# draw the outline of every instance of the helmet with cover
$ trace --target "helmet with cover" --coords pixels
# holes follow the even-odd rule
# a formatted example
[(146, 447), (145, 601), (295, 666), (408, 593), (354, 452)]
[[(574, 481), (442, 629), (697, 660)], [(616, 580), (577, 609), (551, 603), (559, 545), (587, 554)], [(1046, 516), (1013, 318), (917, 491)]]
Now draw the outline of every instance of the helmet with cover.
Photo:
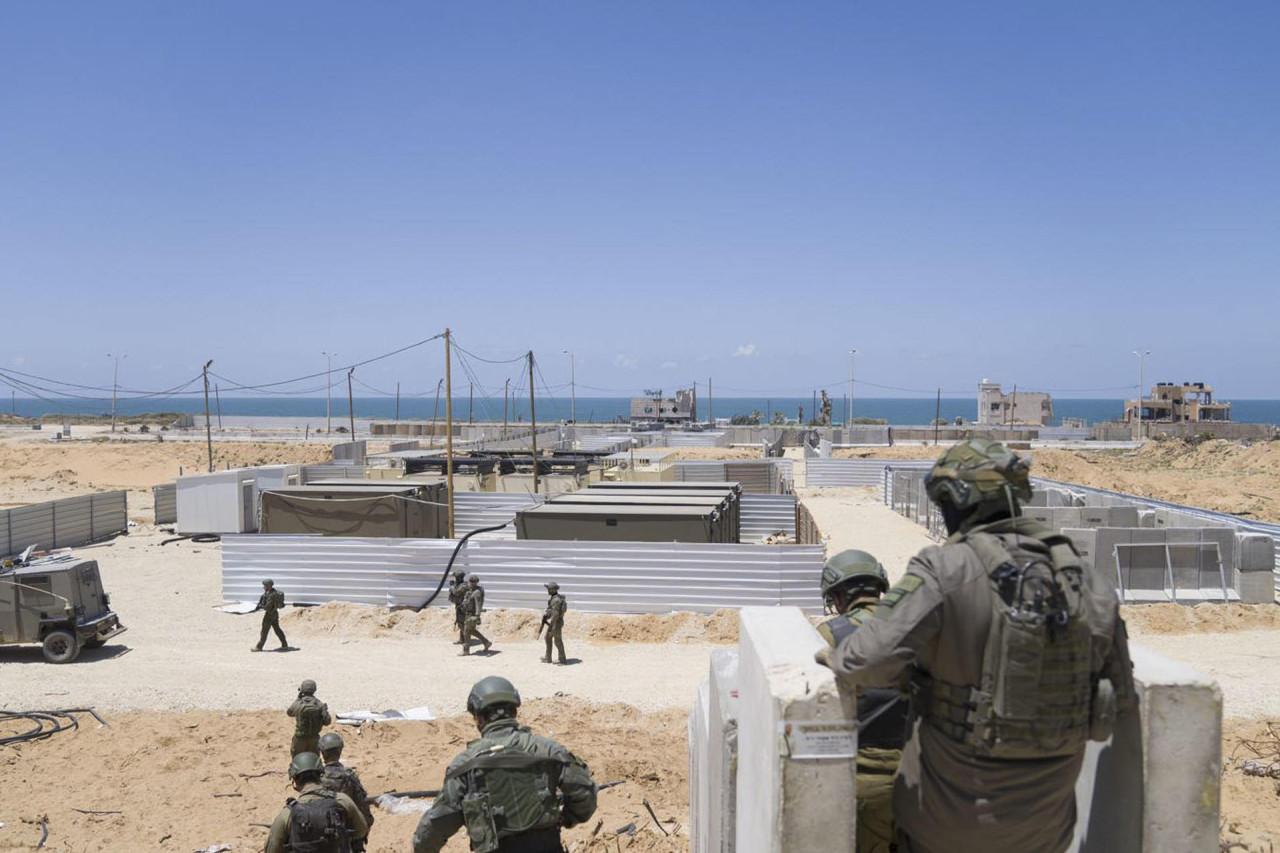
[(1030, 500), (1032, 493), (1029, 479), (1030, 460), (1009, 450), (1000, 442), (983, 439), (969, 439), (950, 448), (938, 459), (925, 479), (926, 493), (942, 510), (951, 532), (972, 526), (989, 518), (1018, 515), (1020, 501)]
[(874, 587), (881, 593), (886, 592), (890, 586), (887, 574), (882, 564), (871, 554), (861, 550), (851, 549), (837, 553), (825, 562), (821, 576), (820, 589), (825, 603), (831, 604), (832, 593), (844, 593), (859, 587)]
[(482, 713), (495, 706), (501, 705), (520, 706), (521, 700), (518, 692), (512, 683), (508, 680), (499, 676), (489, 676), (477, 682), (473, 687), (467, 699), (467, 710), (472, 713)]
[(311, 752), (300, 752), (292, 758), (288, 772), (290, 779), (294, 779), (311, 774), (318, 775), (322, 774), (324, 767), (323, 762), (319, 755)]
[(321, 754), (340, 753), (344, 747), (344, 742), (341, 736), (334, 732), (330, 732), (321, 736), (318, 743)]
[(299, 687), (299, 693), (311, 695), (315, 693), (317, 689), (316, 681), (307, 678), (306, 680), (302, 681)]

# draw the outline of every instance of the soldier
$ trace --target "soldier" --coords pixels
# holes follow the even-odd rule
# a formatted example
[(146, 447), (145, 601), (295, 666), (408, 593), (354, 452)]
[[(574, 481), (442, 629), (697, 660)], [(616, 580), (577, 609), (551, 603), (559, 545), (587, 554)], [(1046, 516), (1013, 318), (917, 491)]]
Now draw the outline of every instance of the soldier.
[(562, 665), (566, 664), (566, 656), (562, 636), (563, 623), (567, 605), (565, 597), (559, 593), (559, 586), (557, 582), (553, 581), (544, 585), (549, 595), (549, 600), (539, 630), (546, 627), (546, 652), (541, 661), (547, 663), (552, 663), (552, 651), (553, 639), (558, 655), (558, 664)]
[[(856, 792), (857, 806), (857, 853), (888, 853), (893, 850), (894, 836), (892, 801), (893, 778), (899, 764), (906, 736), (908, 704), (901, 691), (895, 688), (860, 688), (857, 699), (857, 714), (859, 722)], [(817, 626), (817, 630), (832, 647), (857, 630), (879, 603), (881, 595), (889, 589), (888, 577), (881, 563), (868, 552), (846, 549), (825, 562), (819, 586), (827, 609), (835, 614)]]
[(893, 800), (900, 852), (927, 853), (951, 850), (1009, 850), (1061, 853), (1070, 844), (1076, 819), (1075, 788), (1087, 740), (1107, 740), (1117, 715), (1134, 708), (1134, 692), (1126, 632), (1111, 585), (1085, 571), (1070, 540), (1021, 515), (1019, 501), (1030, 499), (1029, 463), (995, 441), (969, 440), (953, 447), (937, 460), (925, 482), (927, 494), (939, 508), (951, 537), (942, 545), (926, 548), (910, 561), (906, 574), (856, 632), (815, 656), (853, 684), (891, 686), (911, 678), (911, 732), (896, 779)]
[(344, 766), (340, 760), (344, 746), (344, 742), (341, 736), (333, 731), (322, 736), (319, 740), (320, 753), (324, 763), (323, 785), (330, 791), (347, 794), (358, 808), (370, 829), (375, 821), (369, 805), (367, 793), (354, 769)]
[(262, 651), (269, 631), (273, 629), (280, 642), (280, 650), (285, 650), (289, 648), (286, 637), (279, 624), (279, 611), (285, 604), (284, 594), (280, 591), (275, 589), (272, 578), (262, 580), (263, 591), (254, 612), (261, 610), (265, 611), (262, 620), (259, 643), (250, 650), (256, 652)]
[[(586, 765), (555, 740), (533, 734), (517, 722), (517, 709), (522, 702), (515, 687), (505, 678), (490, 676), (474, 684), (466, 704), (482, 737), (470, 743), (449, 765), (440, 794), (420, 821), (413, 839), (413, 853), (437, 853), (458, 829), (466, 825), (472, 851), (497, 851), (501, 853), (561, 853), (560, 826), (570, 827), (588, 820), (596, 811), (596, 786)], [(563, 793), (562, 802), (557, 799), (557, 789)]]
[(307, 679), (300, 684), (298, 696), (287, 710), (288, 716), (296, 718), (295, 732), (291, 744), (291, 756), (304, 752), (317, 752), (320, 732), (323, 726), (331, 724), (331, 716), (326, 704), (322, 702), (314, 695), (318, 686), (313, 680)]
[(304, 851), (311, 853), (357, 853), (364, 850), (368, 827), (356, 804), (345, 794), (328, 791), (322, 783), (324, 768), (319, 756), (311, 752), (303, 752), (293, 756), (288, 773), (298, 796), (288, 800), (271, 825), (265, 847), (265, 853), (282, 853)]
[(484, 590), (479, 586), (479, 577), (473, 574), (468, 577), (468, 590), (463, 602), (464, 623), (460, 637), (462, 648), (460, 655), (465, 656), (470, 655), (470, 644), (473, 637), (480, 640), (484, 646), (484, 651), (488, 652), (492, 644), (478, 629), (480, 623), (483, 606)]
[(466, 572), (460, 568), (453, 571), (453, 581), (450, 586), (447, 599), (454, 605), (455, 613), (455, 627), (461, 635), (464, 624), (463, 602), (467, 593)]

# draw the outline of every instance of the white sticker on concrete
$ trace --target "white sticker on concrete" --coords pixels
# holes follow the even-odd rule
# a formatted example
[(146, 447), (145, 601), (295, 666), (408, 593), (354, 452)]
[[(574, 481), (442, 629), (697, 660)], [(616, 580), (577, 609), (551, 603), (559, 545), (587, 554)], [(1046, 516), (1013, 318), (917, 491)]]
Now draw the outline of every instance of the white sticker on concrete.
[(781, 754), (792, 759), (847, 759), (856, 757), (856, 734), (858, 726), (856, 720), (830, 720), (814, 721), (792, 720), (779, 723), (780, 746)]

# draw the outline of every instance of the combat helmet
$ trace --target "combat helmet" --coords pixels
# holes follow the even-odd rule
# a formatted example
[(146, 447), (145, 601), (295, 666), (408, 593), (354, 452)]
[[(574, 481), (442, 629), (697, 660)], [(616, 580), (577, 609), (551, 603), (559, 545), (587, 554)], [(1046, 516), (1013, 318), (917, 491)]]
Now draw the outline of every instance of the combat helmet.
[(480, 580), (479, 576), (475, 574), (471, 574), (467, 576), (467, 582), (470, 584), (478, 584)]
[(543, 585), (549, 592), (553, 594), (559, 591), (559, 584), (555, 581), (551, 581)]
[(294, 779), (299, 776), (312, 773), (323, 773), (324, 765), (319, 755), (311, 752), (300, 752), (292, 758), (288, 772), (289, 778)]
[(461, 580), (465, 578), (466, 574), (465, 570), (461, 569), (455, 569), (452, 574), (456, 580)]
[(264, 587), (274, 587), (274, 582), (271, 578), (265, 578), (261, 582)]
[(488, 676), (474, 685), (467, 699), (467, 710), (472, 713), (480, 713), (493, 706), (503, 704), (519, 707), (521, 703), (519, 693), (510, 681), (499, 676)]
[(300, 693), (310, 695), (315, 693), (317, 689), (316, 681), (309, 679), (305, 679), (298, 688)]
[(871, 554), (862, 550), (850, 549), (835, 554), (824, 563), (820, 584), (820, 588), (824, 601), (829, 604), (832, 593), (846, 587), (865, 585), (874, 585), (882, 593), (887, 592), (890, 586), (888, 576), (882, 564)]
[(927, 494), (939, 506), (948, 506), (960, 516), (978, 520), (994, 514), (998, 510), (1007, 508), (1012, 516), (1018, 513), (1017, 502), (1030, 500), (1032, 492), (1029, 480), (1030, 459), (1012, 452), (999, 442), (985, 439), (969, 439), (950, 448), (938, 459), (924, 481)]
[(344, 746), (344, 742), (341, 736), (334, 732), (324, 734), (320, 738), (318, 744), (319, 749), (322, 754), (333, 752), (341, 752)]

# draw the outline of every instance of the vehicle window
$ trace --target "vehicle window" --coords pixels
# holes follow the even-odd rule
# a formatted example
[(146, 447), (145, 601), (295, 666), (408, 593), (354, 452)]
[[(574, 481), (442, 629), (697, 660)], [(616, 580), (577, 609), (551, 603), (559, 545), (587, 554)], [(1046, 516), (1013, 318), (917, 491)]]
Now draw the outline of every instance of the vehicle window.
[(29, 606), (35, 607), (50, 606), (56, 604), (56, 599), (52, 592), (52, 582), (48, 576), (31, 576), (20, 580), (23, 585), (22, 592), (23, 602)]

